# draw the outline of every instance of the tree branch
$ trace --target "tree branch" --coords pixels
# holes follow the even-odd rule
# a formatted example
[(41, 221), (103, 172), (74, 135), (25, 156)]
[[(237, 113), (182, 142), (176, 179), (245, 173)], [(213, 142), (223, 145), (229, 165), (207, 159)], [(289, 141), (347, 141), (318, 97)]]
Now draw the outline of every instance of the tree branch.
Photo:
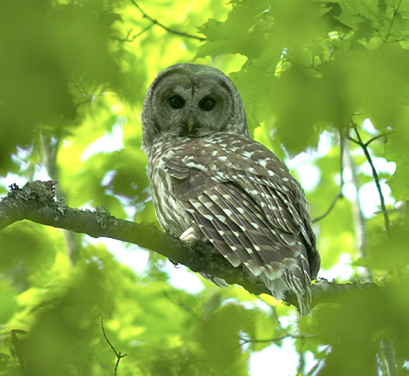
[[(192, 248), (175, 238), (161, 231), (152, 224), (145, 225), (119, 219), (112, 216), (105, 209), (83, 210), (68, 207), (55, 199), (55, 181), (36, 181), (27, 183), (22, 189), (14, 184), (10, 188), (10, 192), (0, 200), (0, 230), (18, 221), (26, 219), (38, 223), (79, 233), (84, 233), (95, 238), (105, 237), (136, 244), (165, 256), (173, 262), (183, 264), (195, 272), (199, 272), (223, 279), (230, 284), (239, 284), (250, 292), (258, 295), (262, 293), (271, 294), (264, 284), (242, 265), (234, 267), (220, 254), (210, 246)], [(338, 295), (348, 290), (356, 288), (358, 284), (341, 284), (320, 280), (312, 286), (313, 292), (313, 305), (323, 302), (335, 301)], [(288, 304), (298, 306), (296, 296), (289, 294), (285, 300)]]
[(82, 210), (68, 207), (55, 200), (55, 181), (37, 181), (28, 183), (22, 188), (12, 184), (9, 194), (0, 200), (0, 230), (17, 221), (26, 219), (38, 223), (79, 233), (83, 233), (95, 238), (105, 237), (135, 244), (159, 253), (176, 263), (180, 263), (187, 266), (195, 272), (204, 272), (215, 277), (221, 277), (231, 284), (238, 283), (254, 294), (269, 293), (265, 286), (243, 267), (234, 268), (224, 257), (212, 250), (211, 246), (193, 249), (177, 239), (161, 231), (152, 224), (139, 224), (111, 216), (109, 212), (100, 208), (93, 210)]

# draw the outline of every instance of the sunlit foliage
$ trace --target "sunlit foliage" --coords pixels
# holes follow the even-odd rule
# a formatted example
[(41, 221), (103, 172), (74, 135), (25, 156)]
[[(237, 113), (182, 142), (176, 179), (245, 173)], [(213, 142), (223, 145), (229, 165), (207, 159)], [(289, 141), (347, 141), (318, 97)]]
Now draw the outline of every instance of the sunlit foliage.
[[(406, 209), (409, 192), (409, 0), (241, 0), (177, 1), (2, 0), (0, 8), (0, 192), (7, 193), (7, 185), (35, 179), (58, 179), (58, 195), (70, 207), (104, 207), (117, 217), (142, 222), (156, 222), (149, 196), (145, 157), (141, 149), (141, 109), (146, 88), (160, 70), (179, 61), (211, 64), (228, 73), (242, 94), (252, 135), (284, 159), (306, 188), (322, 259), (322, 275), (339, 281), (376, 282), (377, 288), (358, 288), (315, 307), (310, 316), (299, 319), (295, 309), (264, 295), (262, 301), (239, 287), (219, 288), (202, 279), (203, 289), (195, 293), (172, 284), (171, 275), (180, 272), (155, 253), (130, 245), (96, 243), (85, 236), (68, 233), (23, 220), (0, 231), (0, 375), (171, 375), (250, 375), (250, 356), (271, 346), (277, 350), (277, 358), (265, 361), (266, 375), (406, 375), (409, 371), (409, 232)], [(282, 371), (276, 369), (284, 339), (290, 338), (299, 361)], [(119, 262), (125, 253), (150, 256), (145, 268)]]

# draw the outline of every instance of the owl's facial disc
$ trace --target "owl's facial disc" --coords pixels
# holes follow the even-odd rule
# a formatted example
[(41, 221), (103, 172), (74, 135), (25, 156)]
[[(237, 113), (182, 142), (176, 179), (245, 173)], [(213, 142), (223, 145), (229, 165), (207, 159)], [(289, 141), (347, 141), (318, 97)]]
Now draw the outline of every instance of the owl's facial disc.
[(145, 98), (142, 116), (143, 128), (143, 147), (145, 151), (149, 151), (154, 141), (165, 137), (203, 137), (218, 132), (230, 132), (249, 137), (249, 133), (243, 103), (237, 89), (229, 78), (222, 72), (215, 68), (202, 65), (180, 63), (167, 68), (160, 73), (151, 85)]
[(230, 92), (223, 81), (219, 78), (204, 72), (180, 71), (176, 71), (169, 74), (166, 78), (165, 85), (158, 84), (153, 98), (153, 102), (160, 105), (155, 107), (162, 109), (156, 115), (156, 123), (160, 131), (174, 135), (192, 137), (201, 137), (212, 132), (224, 130), (229, 118), (233, 112), (234, 108)]

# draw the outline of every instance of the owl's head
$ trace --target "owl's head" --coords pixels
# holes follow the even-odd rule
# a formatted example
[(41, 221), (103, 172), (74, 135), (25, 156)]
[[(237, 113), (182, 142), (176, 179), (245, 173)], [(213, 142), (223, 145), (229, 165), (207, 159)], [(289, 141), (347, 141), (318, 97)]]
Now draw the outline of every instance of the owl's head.
[(218, 69), (208, 66), (193, 64), (176, 64), (160, 72), (151, 85), (145, 98), (142, 115), (143, 131), (143, 147), (146, 152), (150, 149), (154, 140), (160, 136), (201, 137), (218, 132), (230, 131), (245, 136), (249, 135), (243, 103), (236, 87), (228, 77)]

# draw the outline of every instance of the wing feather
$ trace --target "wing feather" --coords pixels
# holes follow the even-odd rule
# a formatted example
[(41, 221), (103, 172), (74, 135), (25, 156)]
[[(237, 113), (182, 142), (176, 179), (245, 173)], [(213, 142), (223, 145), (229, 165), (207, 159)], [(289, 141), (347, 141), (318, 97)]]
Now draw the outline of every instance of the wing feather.
[[(245, 218), (244, 213), (248, 214), (250, 213), (242, 208), (241, 203), (237, 203), (237, 206), (233, 206), (230, 201), (232, 194), (229, 190), (233, 186), (230, 184), (224, 184), (213, 189), (211, 197), (214, 203), (213, 208), (215, 208), (214, 215), (217, 212), (223, 213), (225, 217), (224, 222), (229, 229), (235, 236), (236, 242), (235, 247), (243, 263), (256, 271), (256, 275), (260, 274), (260, 269), (269, 274), (268, 262), (263, 257), (261, 247), (260, 237), (254, 236), (254, 233), (258, 234), (261, 231), (254, 221), (249, 221)], [(229, 196), (229, 200), (225, 199)]]
[(188, 214), (191, 218), (199, 227), (206, 237), (216, 248), (221, 253), (226, 257), (231, 264), (236, 267), (241, 264), (242, 261), (236, 253), (232, 250), (230, 246), (225, 240), (216, 225), (209, 219), (209, 215), (204, 215), (192, 207), (186, 209)]
[(271, 290), (281, 297), (289, 289), (295, 292), (298, 297), (306, 295), (305, 302), (307, 308), (311, 298), (310, 279), (316, 277), (320, 261), (315, 245), (315, 240), (308, 211), (308, 205), (301, 187), (278, 158), (263, 146), (247, 138), (231, 134), (225, 134), (190, 140), (183, 149), (183, 154), (178, 154), (176, 149), (169, 158), (164, 158), (164, 169), (171, 175), (174, 193), (190, 218), (200, 229), (206, 238), (236, 267), (243, 262), (255, 276), (260, 275)]
[[(178, 195), (182, 200), (187, 211), (205, 235), (224, 256), (237, 267), (237, 258), (249, 268), (254, 275), (258, 275), (262, 272), (270, 279), (278, 278), (284, 273), (286, 266), (282, 259), (293, 260), (300, 251), (298, 246), (290, 247), (283, 241), (279, 241), (280, 236), (278, 230), (273, 228), (262, 214), (262, 210), (251, 197), (238, 187), (231, 183), (216, 183), (204, 173), (198, 170), (191, 170), (188, 178), (176, 185)], [(194, 184), (199, 184), (202, 189), (191, 189)], [(204, 193), (196, 195), (197, 191)]]
[[(235, 253), (244, 264), (249, 267), (253, 274), (259, 275), (261, 271), (259, 269), (263, 267), (263, 263), (257, 258), (251, 257), (252, 249), (251, 244), (246, 235), (246, 232), (242, 229), (228, 217), (223, 209), (215, 203), (215, 195), (209, 192), (205, 193), (197, 198), (202, 204), (206, 206), (208, 216), (212, 218), (211, 223), (218, 233), (229, 246), (229, 250), (223, 249), (218, 250), (227, 257), (230, 252)], [(206, 229), (202, 229), (202, 231), (206, 231)]]

